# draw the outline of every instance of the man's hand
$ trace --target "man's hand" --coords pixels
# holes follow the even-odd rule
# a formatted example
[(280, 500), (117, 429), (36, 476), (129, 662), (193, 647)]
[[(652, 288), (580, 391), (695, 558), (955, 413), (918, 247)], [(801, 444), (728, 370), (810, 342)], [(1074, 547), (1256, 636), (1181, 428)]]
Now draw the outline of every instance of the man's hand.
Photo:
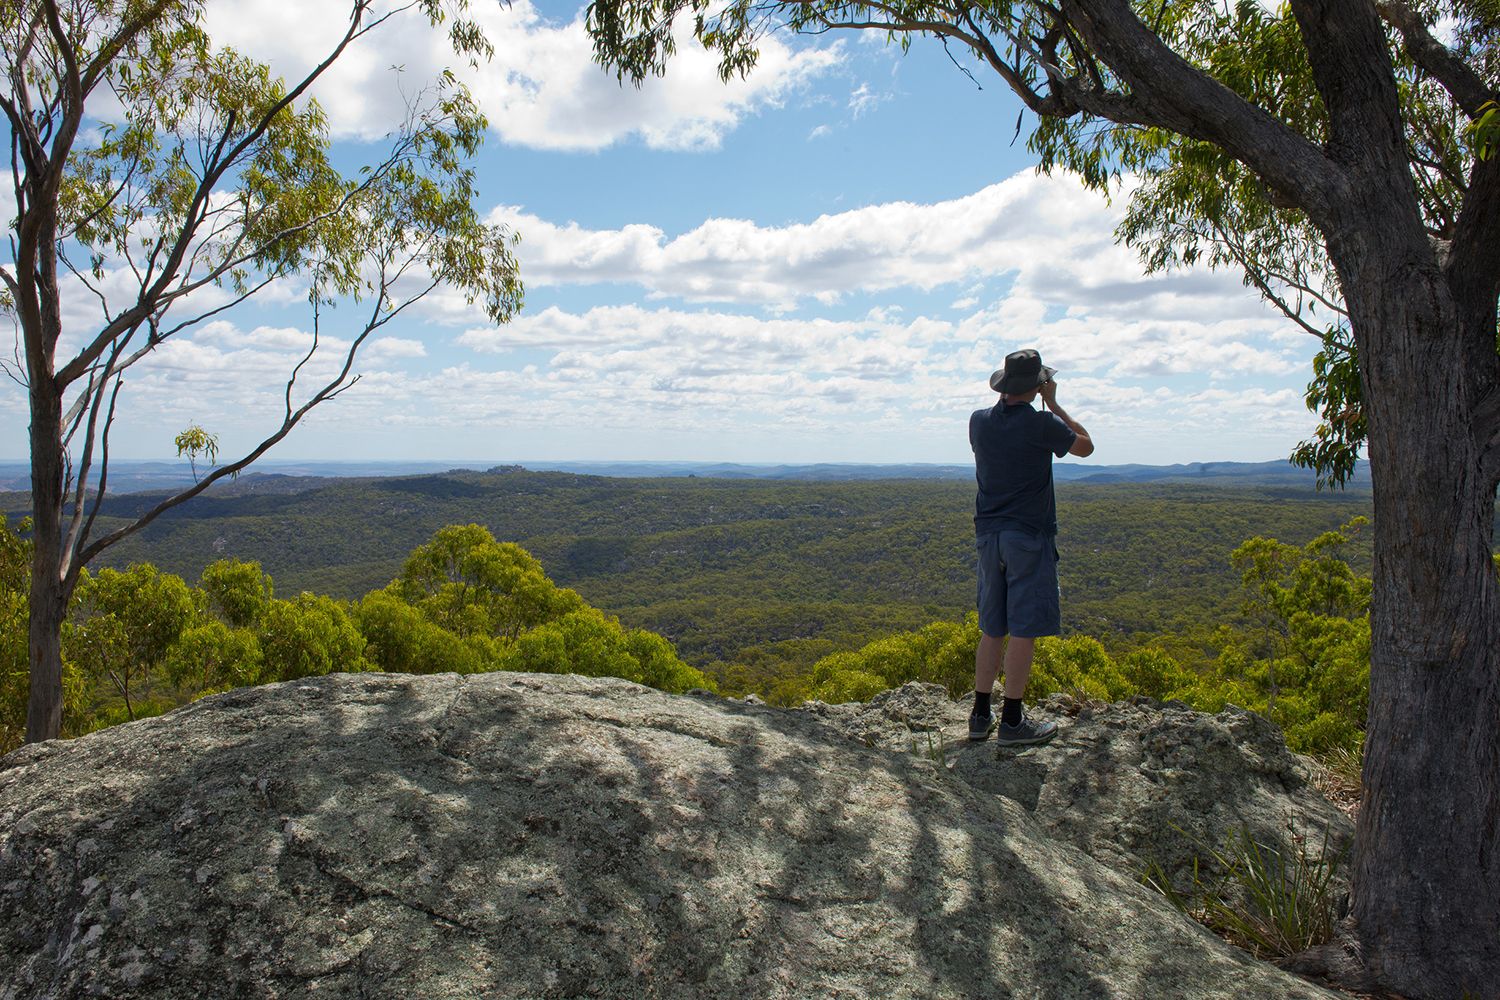
[(1093, 453), (1094, 445), (1086, 430), (1056, 404), (1056, 383), (1051, 379), (1039, 385), (1039, 393), (1046, 407), (1076, 434), (1075, 440), (1069, 451), (1070, 454), (1079, 457), (1086, 457)]

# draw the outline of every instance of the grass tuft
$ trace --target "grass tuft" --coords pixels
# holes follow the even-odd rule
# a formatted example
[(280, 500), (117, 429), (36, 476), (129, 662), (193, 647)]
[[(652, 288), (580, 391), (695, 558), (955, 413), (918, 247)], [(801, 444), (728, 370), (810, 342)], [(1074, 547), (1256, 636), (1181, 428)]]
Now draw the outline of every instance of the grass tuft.
[(1362, 771), (1363, 759), (1362, 748), (1336, 748), (1310, 758), (1312, 767), (1312, 784), (1334, 805), (1352, 820), (1356, 819), (1362, 795)]
[(941, 733), (935, 734), (929, 731), (924, 731), (925, 745), (919, 743), (916, 732), (909, 733), (909, 748), (912, 755), (920, 756), (941, 766), (946, 766), (946, 760), (947, 742)]
[(1194, 858), (1190, 891), (1177, 890), (1160, 864), (1153, 861), (1141, 878), (1144, 883), (1164, 895), (1172, 904), (1228, 940), (1262, 959), (1285, 958), (1329, 941), (1341, 913), (1342, 899), (1334, 879), (1343, 856), (1330, 850), (1326, 832), (1320, 850), (1311, 856), (1303, 847), (1306, 841), (1289, 826), (1295, 848), (1287, 852), (1257, 842), (1246, 827), (1231, 836), (1221, 848), (1208, 848), (1206, 854), (1224, 874), (1214, 878), (1204, 877), (1199, 858)]
[(1343, 795), (1358, 798), (1362, 791), (1362, 777), (1363, 757), (1361, 749), (1336, 748), (1316, 758), (1326, 771), (1328, 778)]

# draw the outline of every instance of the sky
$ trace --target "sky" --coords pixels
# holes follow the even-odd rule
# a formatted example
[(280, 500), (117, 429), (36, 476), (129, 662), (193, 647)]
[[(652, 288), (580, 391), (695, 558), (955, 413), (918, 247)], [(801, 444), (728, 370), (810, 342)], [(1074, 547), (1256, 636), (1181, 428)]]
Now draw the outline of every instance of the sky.
[[(450, 65), (473, 91), (491, 124), (477, 167), (481, 213), (515, 230), (526, 305), (511, 322), (496, 327), (452, 290), (440, 289), (384, 329), (358, 356), (359, 384), (309, 416), (269, 459), (445, 460), (480, 466), (510, 461), (967, 462), (967, 414), (994, 401), (986, 380), (1008, 352), (1033, 346), (1058, 373), (1058, 402), (1091, 432), (1099, 464), (1283, 459), (1316, 423), (1301, 401), (1317, 346), (1229, 273), (1198, 269), (1146, 276), (1133, 251), (1114, 243), (1126, 193), (1107, 199), (1066, 174), (1040, 175), (1024, 143), (1030, 124), (999, 78), (922, 38), (905, 53), (868, 33), (769, 37), (749, 79), (722, 84), (712, 57), (685, 38), (665, 77), (625, 88), (592, 61), (581, 8), (566, 2), (483, 4), (478, 15), (496, 50), (492, 61), (470, 71), (419, 18), (394, 19), (345, 56), (314, 91), (327, 112), (338, 162), (352, 166), (377, 159), (409, 96)], [(127, 379), (111, 444), (116, 458), (168, 459), (175, 433), (194, 423), (218, 435), (224, 459), (251, 448), (279, 419), (284, 380), (311, 339), (305, 289), (290, 281), (171, 340)], [(344, 26), (337, 4), (211, 0), (206, 21), (212, 37), (293, 77), (317, 61)], [(0, 458), (27, 454), (25, 389), (0, 382)], [(323, 316), (317, 371), (327, 371), (361, 314), (348, 305)], [(65, 294), (65, 331), (74, 344), (99, 322), (88, 295)]]

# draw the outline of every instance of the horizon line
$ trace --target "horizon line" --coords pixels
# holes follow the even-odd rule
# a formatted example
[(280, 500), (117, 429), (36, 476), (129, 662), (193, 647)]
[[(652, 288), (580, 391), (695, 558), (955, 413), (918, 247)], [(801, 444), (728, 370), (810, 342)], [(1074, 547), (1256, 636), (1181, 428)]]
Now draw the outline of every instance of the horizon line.
[[(280, 464), (295, 465), (315, 463), (330, 465), (399, 465), (403, 464), (448, 465), (455, 468), (477, 466), (489, 468), (504, 466), (525, 466), (529, 464), (620, 465), (725, 465), (761, 467), (823, 465), (832, 466), (919, 466), (942, 467), (972, 465), (971, 459), (957, 459), (949, 461), (883, 461), (839, 459), (779, 460), (681, 459), (589, 459), (563, 458), (501, 459), (473, 458), (309, 458), (283, 459), (258, 459), (243, 471), (247, 474), (257, 467)], [(1196, 459), (1166, 462), (1123, 461), (1101, 462), (1058, 459), (1057, 464), (1081, 466), (1133, 465), (1162, 468), (1182, 465), (1291, 463), (1290, 457), (1280, 456), (1266, 459)], [(112, 467), (131, 464), (188, 465), (182, 458), (118, 458), (110, 461)], [(0, 465), (30, 466), (30, 459), (0, 458)], [(1360, 464), (1365, 464), (1368, 459), (1360, 458)]]

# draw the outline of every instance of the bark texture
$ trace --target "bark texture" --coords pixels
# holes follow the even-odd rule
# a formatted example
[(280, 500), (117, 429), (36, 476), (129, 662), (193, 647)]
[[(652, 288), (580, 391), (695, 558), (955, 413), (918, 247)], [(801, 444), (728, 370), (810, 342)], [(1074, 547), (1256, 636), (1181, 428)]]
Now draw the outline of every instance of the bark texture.
[(1385, 282), (1368, 281), (1357, 326), (1361, 356), (1372, 359), (1364, 373), (1375, 497), (1375, 550), (1370, 709), (1354, 891), (1354, 912), (1370, 969), (1392, 988), (1413, 997), (1500, 996), (1500, 760), (1500, 642), (1491, 547), (1496, 482), (1481, 471), (1471, 401), (1481, 387), (1467, 360), (1445, 287), (1431, 273), (1402, 275), (1401, 256), (1389, 253)]
[[(32, 480), (33, 543), (28, 644), (31, 669), (26, 732), (27, 743), (56, 738), (61, 734), (63, 704), (61, 650), (61, 628), (66, 615), (71, 589), (62, 570), (64, 479), (62, 442), (62, 398), (53, 388), (51, 351), (37, 350), (30, 355), (31, 403), (30, 439)], [(41, 322), (56, 318), (44, 315)]]
[(1295, 4), (1331, 120), (1330, 153), (1351, 180), (1349, 200), (1320, 221), (1342, 285), (1359, 351), (1374, 493), (1375, 525), (1370, 711), (1366, 735), (1365, 792), (1355, 857), (1353, 912), (1369, 970), (1389, 988), (1411, 997), (1500, 996), (1500, 706), (1500, 637), (1491, 546), (1497, 480), (1485, 453), (1492, 431), (1484, 414), (1496, 388), (1496, 304), (1494, 274), (1478, 275), (1493, 249), (1476, 242), (1493, 179), (1482, 165), (1474, 172), (1465, 216), (1446, 261), (1425, 231), (1406, 155), (1384, 38), (1369, 4)]

